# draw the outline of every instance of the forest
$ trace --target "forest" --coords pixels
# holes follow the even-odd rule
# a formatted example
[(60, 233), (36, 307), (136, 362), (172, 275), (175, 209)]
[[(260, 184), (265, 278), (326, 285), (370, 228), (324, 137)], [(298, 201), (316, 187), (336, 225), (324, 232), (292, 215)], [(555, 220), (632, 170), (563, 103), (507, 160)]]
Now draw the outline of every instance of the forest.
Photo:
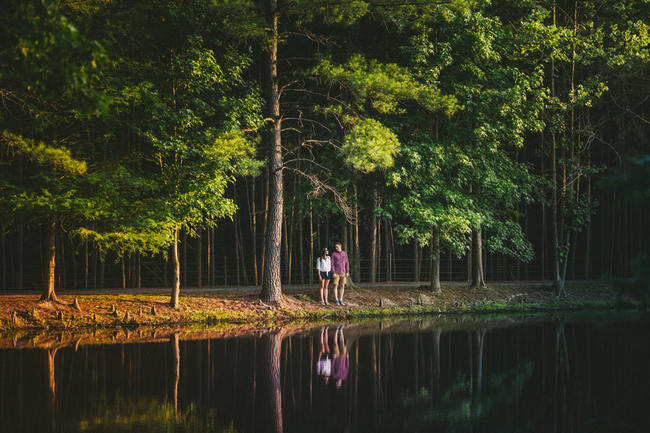
[(56, 300), (56, 290), (168, 287), (172, 306), (178, 308), (180, 287), (259, 286), (261, 300), (275, 305), (282, 300), (282, 285), (315, 282), (314, 263), (323, 248), (341, 242), (350, 259), (354, 282), (419, 281), (438, 292), (442, 281), (467, 281), (468, 288), (483, 288), (487, 281), (550, 281), (559, 298), (567, 292), (566, 281), (647, 275), (648, 231), (646, 220), (650, 195), (650, 4), (645, 0), (347, 0), (195, 0), (173, 1), (42, 0), (5, 2), (0, 19), (0, 290), (39, 290), (43, 300)]

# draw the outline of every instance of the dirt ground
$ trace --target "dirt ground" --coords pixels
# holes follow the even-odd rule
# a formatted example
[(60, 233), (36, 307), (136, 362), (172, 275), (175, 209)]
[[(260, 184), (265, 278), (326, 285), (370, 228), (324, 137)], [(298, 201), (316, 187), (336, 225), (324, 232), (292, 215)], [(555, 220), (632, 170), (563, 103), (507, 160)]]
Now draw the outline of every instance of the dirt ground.
[[(583, 307), (613, 304), (617, 293), (603, 283), (592, 282), (570, 285), (567, 297), (557, 300), (550, 289), (539, 283), (525, 283), (517, 284), (493, 284), (484, 289), (472, 290), (462, 285), (443, 286), (441, 293), (436, 294), (423, 287), (365, 287), (345, 290), (345, 307), (321, 306), (317, 288), (286, 290), (281, 306), (269, 306), (259, 301), (258, 290), (207, 290), (181, 294), (179, 311), (168, 307), (169, 295), (165, 293), (101, 294), (68, 294), (59, 296), (59, 302), (38, 302), (38, 295), (0, 294), (0, 332), (30, 329), (56, 329), (134, 327), (145, 325), (215, 323), (277, 323), (287, 321), (414, 313), (441, 312), (498, 311), (527, 308), (562, 308)], [(76, 309), (73, 304), (76, 297), (80, 309)], [(330, 302), (333, 297), (330, 289)]]

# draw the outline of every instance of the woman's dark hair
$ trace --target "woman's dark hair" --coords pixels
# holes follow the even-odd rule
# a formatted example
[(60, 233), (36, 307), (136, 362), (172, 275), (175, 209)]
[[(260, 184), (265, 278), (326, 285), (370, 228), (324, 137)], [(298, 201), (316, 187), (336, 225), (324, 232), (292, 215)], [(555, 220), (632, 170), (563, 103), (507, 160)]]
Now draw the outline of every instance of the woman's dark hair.
[(322, 248), (321, 252), (321, 256), (319, 257), (324, 258), (325, 256), (325, 252), (329, 250), (327, 249), (329, 248), (325, 247), (323, 248)]

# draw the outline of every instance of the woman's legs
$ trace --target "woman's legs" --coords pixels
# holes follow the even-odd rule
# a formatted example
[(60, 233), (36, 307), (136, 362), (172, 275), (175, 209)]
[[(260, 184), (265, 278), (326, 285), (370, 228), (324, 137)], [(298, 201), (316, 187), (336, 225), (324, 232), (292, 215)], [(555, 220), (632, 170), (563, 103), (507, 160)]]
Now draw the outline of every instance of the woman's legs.
[(325, 301), (324, 301), (326, 305), (329, 305), (328, 300), (328, 288), (330, 280), (323, 280), (324, 284), (324, 295)]
[(326, 280), (322, 279), (320, 281), (320, 293), (321, 303), (324, 304), (327, 295), (326, 294)]

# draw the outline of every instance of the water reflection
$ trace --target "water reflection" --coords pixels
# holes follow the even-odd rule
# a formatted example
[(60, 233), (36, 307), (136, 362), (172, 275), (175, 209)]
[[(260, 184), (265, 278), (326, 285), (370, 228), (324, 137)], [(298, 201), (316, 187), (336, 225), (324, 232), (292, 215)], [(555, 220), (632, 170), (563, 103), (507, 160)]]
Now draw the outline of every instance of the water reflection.
[(649, 431), (644, 412), (650, 374), (646, 370), (650, 352), (647, 343), (647, 319), (603, 323), (602, 318), (586, 322), (558, 316), (540, 321), (497, 320), (420, 321), (323, 327), (309, 331), (290, 328), (272, 329), (246, 338), (207, 338), (183, 332), (159, 333), (154, 341), (118, 344), (81, 344), (54, 339), (42, 348), (0, 349), (0, 432), (103, 432), (237, 432), (397, 432), (430, 431), (478, 432), (485, 431), (520, 432)]

